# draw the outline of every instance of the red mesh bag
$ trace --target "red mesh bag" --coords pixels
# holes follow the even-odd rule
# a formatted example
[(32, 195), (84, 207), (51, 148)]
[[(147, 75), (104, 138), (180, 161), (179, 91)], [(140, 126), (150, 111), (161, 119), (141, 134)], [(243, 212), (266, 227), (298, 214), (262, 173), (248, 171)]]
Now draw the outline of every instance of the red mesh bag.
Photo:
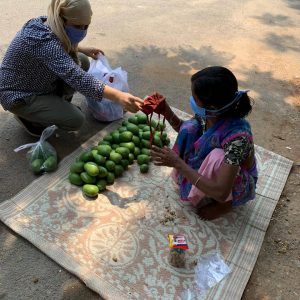
[[(158, 93), (154, 93), (153, 95), (149, 96), (145, 99), (141, 109), (147, 116), (148, 125), (150, 126), (150, 130), (151, 134), (150, 141), (151, 147), (152, 145), (153, 139), (155, 132), (158, 129), (159, 125), (159, 121), (154, 131), (152, 129), (151, 122), (153, 114), (154, 113), (158, 114), (158, 119), (160, 122), (160, 116), (163, 111), (164, 113), (166, 102), (166, 98)], [(163, 126), (164, 128), (165, 120), (165, 116), (163, 119)], [(161, 128), (161, 136), (163, 132), (163, 128)]]

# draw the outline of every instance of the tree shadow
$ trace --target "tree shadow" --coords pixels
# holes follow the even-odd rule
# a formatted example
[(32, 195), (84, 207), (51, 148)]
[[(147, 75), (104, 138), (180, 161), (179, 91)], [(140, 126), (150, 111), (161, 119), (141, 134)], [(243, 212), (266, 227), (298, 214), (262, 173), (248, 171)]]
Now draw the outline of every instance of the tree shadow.
[(296, 51), (296, 52), (300, 51), (300, 44), (298, 40), (294, 37), (290, 35), (279, 35), (275, 33), (269, 33), (266, 37), (265, 42), (271, 47), (276, 50), (280, 52), (292, 51)]
[(272, 72), (268, 71), (260, 71), (258, 67), (253, 67), (249, 69), (242, 69), (240, 72), (244, 75), (244, 79), (239, 81), (239, 85), (248, 88), (256, 93), (257, 93), (257, 97), (260, 101), (261, 107), (267, 109), (271, 112), (281, 113), (284, 114), (287, 110), (294, 111), (295, 107), (299, 111), (300, 107), (296, 105), (290, 105), (287, 100), (289, 97), (300, 98), (300, 92), (299, 83), (295, 81), (287, 81), (280, 79), (275, 78)]
[(300, 1), (298, 0), (285, 0), (285, 1), (288, 5), (289, 7), (293, 9), (300, 10)]
[(257, 19), (258, 20), (263, 24), (272, 26), (291, 27), (295, 26), (294, 22), (287, 16), (279, 14), (278, 15), (274, 15), (269, 13), (266, 13), (261, 16), (254, 16), (253, 18)]
[(199, 49), (191, 47), (186, 47), (182, 46), (177, 48), (159, 48), (155, 45), (146, 47), (133, 46), (126, 48), (121, 52), (117, 52), (113, 56), (112, 62), (117, 65), (121, 64), (129, 75), (129, 85), (132, 91), (141, 97), (143, 97), (156, 91), (166, 95), (169, 101), (178, 103), (177, 108), (190, 112), (187, 100), (190, 94), (190, 78), (193, 73), (205, 67), (213, 65), (225, 65), (230, 63), (234, 57), (233, 55), (225, 52), (218, 51), (209, 46), (204, 46)]

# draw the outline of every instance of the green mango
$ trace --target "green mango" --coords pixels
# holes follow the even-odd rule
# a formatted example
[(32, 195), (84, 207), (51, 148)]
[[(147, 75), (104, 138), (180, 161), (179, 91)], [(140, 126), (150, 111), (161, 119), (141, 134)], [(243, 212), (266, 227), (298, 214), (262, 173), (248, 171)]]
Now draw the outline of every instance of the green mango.
[(115, 150), (116, 152), (116, 153), (120, 154), (122, 157), (123, 158), (125, 159), (128, 158), (130, 151), (127, 147), (119, 147)]
[(96, 177), (91, 176), (86, 172), (82, 172), (80, 175), (81, 178), (83, 182), (87, 183), (88, 184), (92, 184), (96, 182)]
[(70, 173), (68, 178), (71, 184), (78, 186), (82, 186), (83, 182), (80, 175), (76, 173), (72, 173), (72, 172)]
[(140, 165), (140, 172), (143, 173), (147, 173), (149, 170), (149, 165), (147, 164), (144, 164)]
[(148, 164), (149, 164), (150, 160), (150, 157), (148, 155), (142, 154), (137, 157), (137, 161), (139, 165)]
[(99, 173), (99, 168), (97, 164), (92, 162), (86, 162), (84, 166), (84, 170), (86, 171), (88, 175), (93, 176), (93, 177), (98, 175)]
[(39, 174), (41, 172), (41, 168), (43, 164), (44, 160), (43, 162), (43, 159), (35, 159), (31, 164), (31, 169), (34, 173), (35, 174)]
[(99, 191), (99, 189), (97, 185), (85, 184), (83, 187), (83, 192), (86, 196), (91, 197), (96, 197), (98, 195)]
[(120, 134), (120, 142), (122, 143), (131, 142), (133, 135), (133, 133), (129, 131), (125, 131), (121, 133)]
[(51, 172), (57, 169), (57, 158), (54, 156), (49, 156), (44, 162), (42, 166), (42, 169), (46, 172)]

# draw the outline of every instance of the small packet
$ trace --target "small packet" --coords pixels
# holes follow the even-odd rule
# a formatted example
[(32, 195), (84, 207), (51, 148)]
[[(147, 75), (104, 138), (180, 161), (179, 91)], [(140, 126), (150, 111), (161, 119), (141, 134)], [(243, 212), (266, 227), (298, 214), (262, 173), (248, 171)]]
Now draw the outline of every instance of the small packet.
[(177, 268), (181, 268), (185, 267), (185, 257), (186, 251), (188, 247), (185, 237), (181, 234), (176, 234), (178, 235), (168, 235), (169, 245), (170, 251), (168, 260), (171, 265)]
[(39, 141), (34, 143), (23, 145), (13, 150), (16, 152), (22, 151), (21, 150), (30, 148), (27, 154), (27, 158), (29, 162), (31, 170), (36, 174), (40, 174), (42, 173), (55, 171), (57, 168), (57, 153), (53, 146), (49, 143), (46, 140), (54, 133), (58, 126), (53, 125), (48, 127), (43, 131)]

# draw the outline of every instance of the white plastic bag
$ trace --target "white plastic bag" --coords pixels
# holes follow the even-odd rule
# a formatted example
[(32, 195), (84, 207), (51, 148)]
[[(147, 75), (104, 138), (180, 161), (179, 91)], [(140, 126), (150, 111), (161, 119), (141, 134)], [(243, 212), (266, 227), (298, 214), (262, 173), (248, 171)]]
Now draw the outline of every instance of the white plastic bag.
[(54, 132), (58, 126), (52, 125), (43, 130), (42, 134), (39, 141), (35, 143), (26, 144), (19, 147), (14, 150), (16, 152), (26, 149), (30, 148), (27, 154), (27, 158), (29, 162), (31, 170), (36, 174), (55, 171), (57, 168), (57, 153), (53, 146), (46, 141)]
[(198, 259), (197, 265), (195, 268), (195, 276), (194, 281), (191, 287), (183, 292), (181, 296), (181, 300), (189, 300), (204, 299), (208, 291), (222, 280), (232, 271), (226, 264), (220, 254), (216, 252), (214, 253), (203, 256)]
[[(93, 60), (90, 65), (89, 73), (109, 86), (121, 91), (125, 92), (129, 91), (127, 80), (127, 72), (120, 67), (112, 70), (105, 56), (100, 54), (97, 60)], [(100, 121), (113, 121), (122, 118), (124, 113), (123, 108), (120, 104), (114, 102), (104, 98), (100, 101), (96, 101), (92, 99), (87, 98), (88, 107), (94, 118)]]

